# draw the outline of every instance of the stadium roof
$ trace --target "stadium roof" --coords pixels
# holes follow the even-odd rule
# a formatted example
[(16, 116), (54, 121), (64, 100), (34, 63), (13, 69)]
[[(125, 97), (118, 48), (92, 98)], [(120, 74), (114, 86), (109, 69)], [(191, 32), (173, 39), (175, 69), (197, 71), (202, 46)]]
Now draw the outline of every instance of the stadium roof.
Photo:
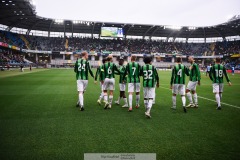
[(194, 27), (184, 26), (180, 27), (176, 26), (156, 25), (137, 24), (111, 23), (86, 21), (58, 20), (37, 16), (35, 10), (35, 6), (28, 0), (0, 0), (0, 24), (8, 26), (7, 30), (10, 31), (14, 27), (28, 29), (28, 34), (32, 30), (36, 30), (54, 32), (82, 33), (95, 34), (100, 34), (102, 26), (107, 26), (122, 27), (125, 35), (134, 36), (140, 36), (147, 37), (145, 36), (156, 37), (162, 37), (187, 38), (204, 38), (217, 37), (240, 36), (240, 17), (239, 15), (232, 18), (232, 19), (225, 23), (213, 26), (199, 27)]

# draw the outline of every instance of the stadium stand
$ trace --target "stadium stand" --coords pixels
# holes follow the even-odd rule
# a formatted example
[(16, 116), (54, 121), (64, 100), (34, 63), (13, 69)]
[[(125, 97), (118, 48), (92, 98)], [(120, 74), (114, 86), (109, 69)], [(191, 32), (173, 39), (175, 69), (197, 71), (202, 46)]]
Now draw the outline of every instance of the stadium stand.
[(27, 36), (15, 34), (8, 32), (4, 31), (0, 31), (1, 38), (0, 41), (4, 42), (8, 42), (10, 44), (15, 45), (21, 48), (26, 49), (38, 50), (47, 51), (71, 51), (88, 50), (86, 51), (94, 50), (95, 52), (110, 51), (115, 51), (131, 53), (137, 54), (164, 53), (175, 53), (187, 55), (209, 55), (207, 56), (234, 53), (239, 53), (240, 49), (240, 41), (228, 41), (209, 43), (194, 43), (172, 42), (165, 42), (161, 40), (154, 40), (132, 39), (127, 39), (123, 40), (119, 39), (107, 39), (76, 37), (72, 37), (68, 38), (68, 49), (65, 48), (65, 44), (66, 38), (58, 37), (51, 37), (31, 36)]

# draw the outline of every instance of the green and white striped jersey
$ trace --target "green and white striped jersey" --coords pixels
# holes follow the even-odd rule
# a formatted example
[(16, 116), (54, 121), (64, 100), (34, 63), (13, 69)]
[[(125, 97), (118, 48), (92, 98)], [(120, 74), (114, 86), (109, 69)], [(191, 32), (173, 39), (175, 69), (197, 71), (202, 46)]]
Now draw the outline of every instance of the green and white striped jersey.
[(140, 67), (139, 63), (135, 62), (129, 62), (126, 66), (126, 71), (125, 69), (124, 78), (127, 74), (128, 76), (128, 83), (140, 83), (140, 79), (141, 65)]
[(171, 83), (170, 81), (171, 86), (173, 84), (185, 84), (185, 75), (189, 76), (189, 71), (187, 67), (182, 64), (176, 64), (172, 70)]
[(111, 62), (106, 62), (102, 67), (102, 72), (104, 72), (104, 79), (107, 78), (115, 78), (115, 72), (118, 72), (116, 73), (120, 74), (120, 72), (115, 64)]
[(144, 64), (146, 65), (142, 66), (141, 73), (142, 71), (141, 75), (143, 76), (143, 87), (155, 87), (156, 83), (159, 83), (159, 78), (156, 68), (152, 65), (148, 64)]
[(191, 64), (191, 69), (189, 71), (189, 80), (195, 82), (196, 81), (200, 81), (201, 79), (201, 75), (198, 65), (194, 62), (195, 63)]
[(228, 83), (229, 81), (230, 83), (230, 80), (227, 74), (226, 69), (223, 65), (219, 64), (216, 64), (211, 67), (209, 75), (211, 80), (212, 80), (213, 83), (223, 83), (223, 75), (224, 75)]
[(80, 59), (78, 60), (77, 60), (75, 64), (74, 71), (76, 74), (76, 79), (79, 80), (88, 80), (88, 71), (92, 77), (94, 77), (93, 73), (91, 69), (91, 67), (89, 63), (90, 62), (84, 59)]
[[(119, 83), (121, 83), (126, 82), (127, 78), (126, 77), (124, 78), (123, 76), (126, 69), (126, 66), (122, 65), (123, 66), (119, 65), (119, 67), (118, 67), (120, 72), (121, 72), (119, 78)], [(116, 73), (117, 74), (119, 75), (120, 74)]]

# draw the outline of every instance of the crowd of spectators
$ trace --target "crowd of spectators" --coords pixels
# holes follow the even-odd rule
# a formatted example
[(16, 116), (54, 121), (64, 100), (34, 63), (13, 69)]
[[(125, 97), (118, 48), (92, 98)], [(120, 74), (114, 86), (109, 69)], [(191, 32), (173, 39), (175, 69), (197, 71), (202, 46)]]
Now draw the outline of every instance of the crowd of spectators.
[(0, 63), (9, 63), (14, 64), (21, 63), (25, 63), (24, 59), (22, 58), (24, 57), (17, 53), (11, 53), (7, 51), (3, 50), (0, 49)]
[(234, 41), (226, 42), (228, 41), (224, 41), (222, 42), (217, 42), (215, 47), (215, 51), (216, 53), (227, 54), (240, 54), (240, 41)]
[[(169, 42), (150, 40), (134, 39), (136, 40), (130, 39), (123, 40), (119, 39), (109, 39), (87, 38), (69, 38), (66, 40), (66, 38), (60, 38), (32, 37), (30, 41), (32, 44), (36, 44), (36, 48), (40, 50), (64, 51), (66, 50), (70, 51), (87, 50), (93, 50), (97, 52), (108, 51), (116, 51), (132, 53), (177, 53), (187, 55), (211, 55), (218, 54), (235, 53), (239, 53), (240, 50), (239, 45), (239, 41), (228, 42), (206, 43), (197, 43)], [(68, 42), (68, 48), (64, 48), (67, 40)]]
[(89, 51), (92, 50), (96, 52), (109, 51), (117, 51), (131, 53), (143, 53), (147, 54), (154, 53), (162, 53), (175, 54), (175, 53), (187, 55), (215, 55), (232, 53), (240, 53), (240, 41), (228, 41), (209, 43), (198, 43), (176, 42), (166, 42), (162, 40), (158, 40), (132, 39), (105, 39), (95, 38), (73, 37), (44, 37), (40, 36), (20, 35), (13, 33), (4, 31), (0, 31), (0, 41), (5, 42), (12, 45), (16, 45), (22, 49), (40, 50), (49, 51), (80, 51), (85, 50)]
[[(164, 53), (175, 54), (175, 53), (187, 55), (216, 55), (232, 53), (240, 53), (240, 41), (228, 41), (209, 43), (197, 43), (175, 42), (166, 42), (161, 40), (157, 41), (156, 40), (134, 39), (108, 39), (76, 37), (65, 38), (55, 37), (44, 37), (28, 36), (27, 38), (31, 45), (31, 49), (43, 50), (54, 51), (75, 51), (88, 50), (86, 51), (94, 50), (95, 52), (110, 51), (117, 51), (131, 53), (143, 53), (147, 54), (154, 53)], [(67, 43), (67, 48), (65, 47)]]

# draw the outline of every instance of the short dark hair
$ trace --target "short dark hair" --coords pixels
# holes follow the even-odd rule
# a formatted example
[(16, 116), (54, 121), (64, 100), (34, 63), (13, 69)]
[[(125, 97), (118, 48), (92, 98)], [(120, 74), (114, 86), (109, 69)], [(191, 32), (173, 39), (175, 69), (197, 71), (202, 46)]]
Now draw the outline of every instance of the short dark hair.
[(221, 58), (219, 57), (217, 57), (216, 60), (217, 63), (220, 63), (221, 62)]
[(148, 56), (145, 56), (144, 59), (144, 63), (146, 64), (150, 64), (152, 60), (152, 57)]
[(103, 58), (102, 61), (103, 65), (106, 61), (106, 58)]
[(177, 64), (178, 63), (182, 62), (182, 58), (181, 57), (177, 57), (176, 62), (177, 60)]

